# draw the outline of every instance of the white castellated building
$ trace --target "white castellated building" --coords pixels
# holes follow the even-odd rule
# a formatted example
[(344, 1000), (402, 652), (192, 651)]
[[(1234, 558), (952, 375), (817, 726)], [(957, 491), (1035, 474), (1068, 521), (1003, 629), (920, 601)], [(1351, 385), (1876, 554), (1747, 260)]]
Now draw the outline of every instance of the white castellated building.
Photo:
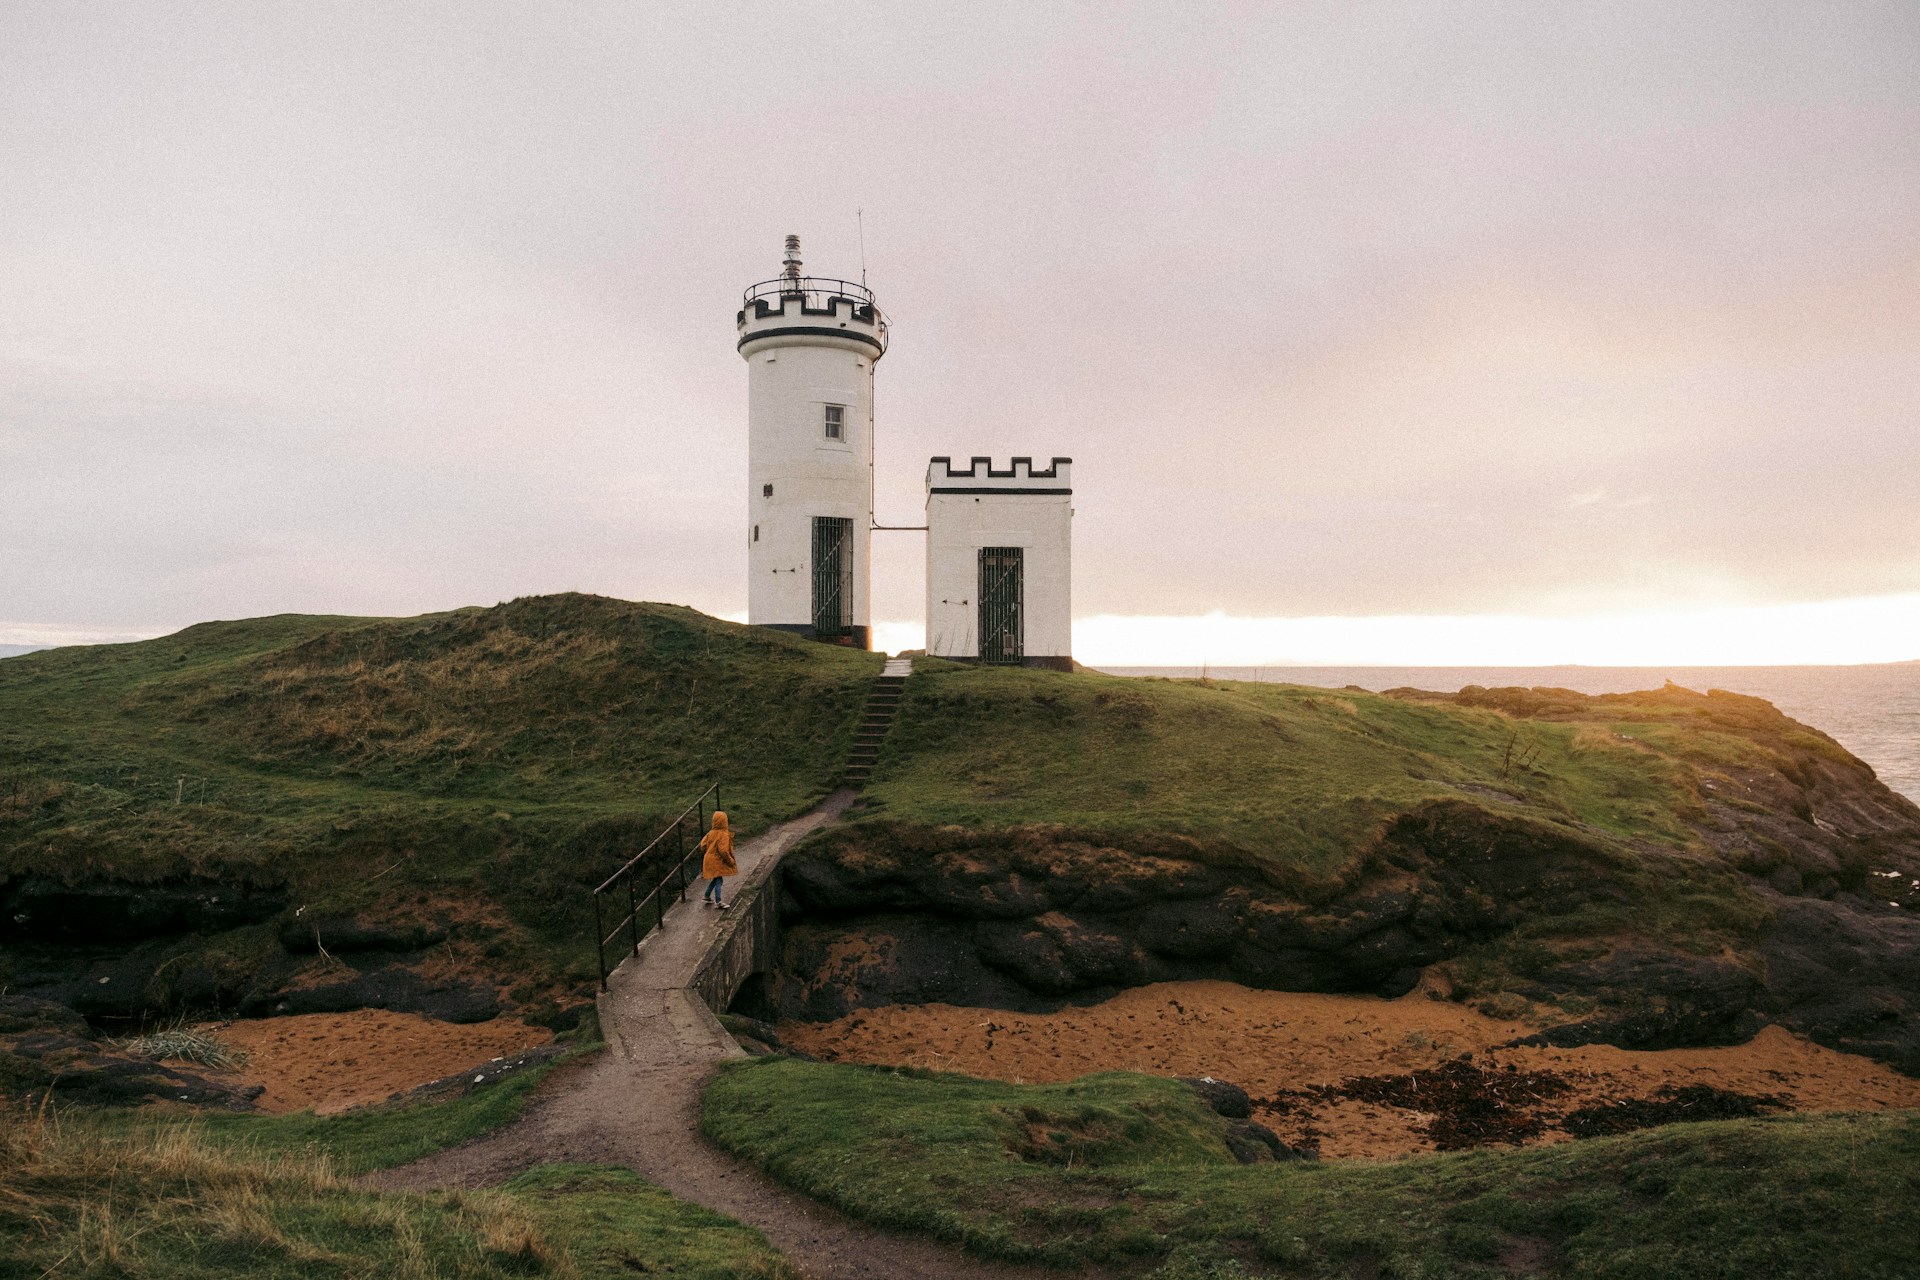
[[(870, 543), (874, 527), (874, 367), (887, 350), (888, 322), (865, 284), (803, 275), (797, 236), (788, 236), (781, 275), (748, 288), (736, 320), (738, 354), (748, 363), (749, 622), (862, 648), (870, 647)], [(1055, 458), (1043, 470), (1018, 457), (1003, 471), (976, 456), (963, 471), (937, 456), (927, 470), (927, 653), (964, 660), (1070, 669), (1071, 459)]]
[(851, 282), (803, 276), (797, 237), (788, 236), (781, 276), (749, 287), (737, 317), (738, 352), (748, 364), (749, 622), (864, 648), (870, 647), (870, 547), (873, 524), (873, 367), (887, 350), (887, 322), (869, 289)]
[(934, 457), (926, 475), (927, 546), (926, 567), (927, 653), (931, 656), (1071, 670), (1071, 458), (1054, 457), (1045, 469), (1034, 468), (1031, 458), (1015, 457), (1007, 469), (994, 469), (988, 457), (973, 457), (965, 469), (955, 469), (949, 457)]

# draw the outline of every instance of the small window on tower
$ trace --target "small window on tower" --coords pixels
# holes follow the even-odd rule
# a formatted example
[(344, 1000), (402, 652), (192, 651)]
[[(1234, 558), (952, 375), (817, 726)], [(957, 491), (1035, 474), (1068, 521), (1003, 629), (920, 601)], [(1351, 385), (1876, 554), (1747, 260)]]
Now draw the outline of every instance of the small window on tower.
[(763, 484), (763, 497), (769, 498), (773, 496), (774, 486), (770, 483)]
[(844, 440), (844, 406), (829, 404), (824, 406), (824, 422), (825, 438), (832, 440)]

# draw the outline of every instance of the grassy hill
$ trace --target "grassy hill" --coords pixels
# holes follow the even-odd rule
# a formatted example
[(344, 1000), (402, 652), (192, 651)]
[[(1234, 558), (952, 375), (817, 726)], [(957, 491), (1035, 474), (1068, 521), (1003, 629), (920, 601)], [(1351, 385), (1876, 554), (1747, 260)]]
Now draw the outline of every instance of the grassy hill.
[(1288, 989), (1404, 991), (1423, 967), (1445, 960), (1459, 992), (1560, 1022), (1599, 1016), (1590, 1036), (1645, 1047), (1745, 1038), (1764, 1016), (1920, 1071), (1920, 1014), (1910, 990), (1920, 941), (1920, 812), (1831, 739), (1752, 697), (1677, 688), (1592, 697), (1557, 689), (1369, 692), (1233, 682), (1149, 680), (919, 663), (857, 822), (822, 833), (787, 860), (785, 877), (805, 911), (792, 934), (777, 1007), (784, 1016), (833, 1017), (861, 1003), (905, 999), (919, 975), (940, 974), (946, 1002), (1026, 1007), (1151, 981), (1208, 976)]
[(1176, 1280), (1249, 1276), (1481, 1278), (1516, 1276), (1712, 1278), (1778, 1276), (1906, 1277), (1915, 1274), (1920, 1254), (1907, 1220), (1920, 1188), (1920, 1114), (1832, 1115), (1685, 1124), (1540, 1148), (1437, 1155), (1390, 1162), (1235, 1163), (1219, 1120), (1184, 1083), (1116, 1072), (1059, 1085), (1025, 1086), (910, 1070), (837, 1066), (768, 1057), (724, 1072), (708, 1091), (702, 1125), (718, 1142), (793, 1186), (866, 1220), (952, 1239), (988, 1256), (1074, 1266), (1093, 1261), (1118, 1273)]
[[(496, 971), (579, 982), (592, 927), (584, 893), (712, 781), (723, 780), (722, 800), (745, 831), (800, 810), (830, 789), (879, 658), (711, 619), (686, 608), (567, 594), (407, 619), (290, 616), (203, 624), (151, 642), (42, 651), (0, 662), (0, 884), (159, 885), (190, 879), (232, 887), (269, 886), (290, 912), (426, 919), (450, 913)], [(242, 973), (273, 949), (260, 927), (237, 935), (207, 962)]]
[[(1886, 1000), (1907, 1009), (1904, 935), (1920, 899), (1920, 813), (1831, 740), (1754, 698), (1672, 689), (1597, 698), (1549, 689), (1431, 695), (980, 668), (922, 659), (857, 822), (826, 833), (795, 858), (789, 882), (818, 915), (943, 902), (967, 919), (1031, 918), (1028, 934), (999, 924), (984, 961), (1054, 994), (1202, 971), (1268, 985), (1371, 989), (1445, 957), (1464, 990), (1559, 1002), (1563, 1013), (1663, 982), (1689, 987), (1685, 1011), (1648, 1010), (1656, 1035), (1739, 1035), (1755, 984), (1804, 970), (1830, 1043), (1874, 1041), (1892, 1061), (1920, 1060), (1920, 1022), (1872, 1020)], [(586, 892), (712, 779), (744, 831), (801, 809), (830, 787), (880, 658), (717, 621), (682, 608), (559, 595), (412, 619), (281, 617), (202, 625), (150, 643), (37, 652), (0, 663), (0, 895), (28, 942), (85, 943), (87, 914), (111, 898), (225, 903), (191, 942), (142, 941), (125, 965), (75, 977), (90, 1014), (257, 1001), (276, 983), (325, 977), (297, 922), (346, 921), (362, 935), (444, 946), (439, 965), (505, 986), (519, 1004), (578, 998), (588, 972)], [(1089, 922), (1076, 892), (1117, 875), (1162, 909)], [(954, 906), (954, 877), (996, 880), (1011, 900)], [(1124, 956), (1097, 972), (1074, 968), (1118, 930)], [(1865, 994), (1847, 1006), (1828, 978), (1852, 971)], [(1234, 954), (1228, 973), (1206, 968), (1214, 944)], [(80, 921), (56, 939), (45, 931), (64, 912)], [(38, 962), (7, 954), (17, 978)]]
[[(924, 976), (968, 964), (1051, 1000), (1141, 980), (1222, 973), (1268, 984), (1364, 991), (1445, 959), (1463, 994), (1537, 1002), (1557, 1019), (1619, 1014), (1587, 1035), (1698, 1038), (1741, 1034), (1758, 1008), (1826, 1039), (1920, 1067), (1912, 941), (1920, 890), (1920, 813), (1830, 740), (1754, 699), (1674, 689), (1599, 699), (1545, 689), (1392, 694), (975, 668), (921, 661), (860, 817), (789, 855), (790, 962), (867, 930), (941, 917), (931, 964), (899, 967), (900, 999), (925, 999)], [(523, 1008), (580, 997), (590, 970), (585, 892), (712, 779), (745, 831), (803, 808), (831, 786), (879, 659), (666, 607), (565, 595), (410, 619), (284, 617), (205, 625), (143, 644), (46, 651), (0, 662), (0, 895), (14, 928), (0, 945), (0, 982), (120, 1016), (235, 1002), (402, 962), (503, 986)], [(1829, 1117), (1699, 1126), (1524, 1152), (1467, 1154), (1384, 1166), (1245, 1168), (1230, 1164), (1211, 1116), (1173, 1083), (1118, 1076), (1041, 1089), (773, 1060), (727, 1074), (708, 1099), (709, 1131), (795, 1185), (867, 1217), (952, 1236), (1003, 1257), (1090, 1257), (1172, 1278), (1279, 1268), (1306, 1275), (1769, 1274), (1834, 1263), (1857, 1275), (1906, 1275), (1914, 1258), (1899, 1217), (1917, 1192), (1914, 1117)], [(107, 1125), (59, 1133), (0, 1124), (0, 1227), (32, 1242), (28, 1275), (77, 1250), (99, 1268), (191, 1275), (218, 1269), (577, 1274), (618, 1269), (628, 1228), (705, 1241), (720, 1225), (659, 1205), (662, 1225), (615, 1222), (644, 1191), (600, 1170), (547, 1170), (493, 1200), (372, 1197), (325, 1174), (220, 1146), (229, 1125), (267, 1143), (319, 1124), (311, 1119), (209, 1121), (192, 1143)], [(300, 948), (296, 922), (325, 918), (412, 940), (341, 958)], [(745, 1238), (738, 1257), (688, 1266), (775, 1267)], [(110, 1185), (125, 1215), (116, 1226), (88, 1209)], [(188, 1188), (221, 1188), (204, 1213), (182, 1213)], [(903, 948), (841, 946), (841, 956), (905, 957)]]
[(1510, 691), (1458, 698), (1384, 695), (1262, 683), (1127, 678), (921, 663), (870, 792), (890, 820), (986, 828), (1051, 822), (1105, 832), (1152, 831), (1190, 835), (1211, 848), (1233, 849), (1284, 872), (1336, 878), (1362, 854), (1391, 817), (1430, 801), (1467, 798), (1486, 807), (1579, 828), (1603, 839), (1679, 849), (1696, 843), (1710, 785), (1741, 770), (1791, 768), (1803, 757), (1871, 778), (1871, 771), (1825, 735), (1790, 720), (1759, 699), (1675, 690), (1591, 698)]

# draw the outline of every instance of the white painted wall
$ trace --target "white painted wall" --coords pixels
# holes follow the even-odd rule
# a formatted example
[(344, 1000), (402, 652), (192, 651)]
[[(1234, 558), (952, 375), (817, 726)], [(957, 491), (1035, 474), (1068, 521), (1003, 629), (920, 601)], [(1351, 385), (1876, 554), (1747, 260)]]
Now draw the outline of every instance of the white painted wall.
[[(809, 295), (804, 310), (798, 298), (781, 299), (763, 316), (752, 303), (738, 317), (739, 350), (748, 365), (748, 617), (753, 624), (805, 626), (812, 623), (811, 566), (813, 516), (841, 517), (852, 520), (853, 573), (852, 622), (858, 629), (870, 627), (870, 569), (874, 453), (873, 366), (881, 354), (860, 335), (885, 343), (885, 323), (876, 310), (863, 322), (848, 301)], [(835, 442), (824, 435), (825, 405), (843, 404), (843, 438)], [(769, 332), (793, 327), (817, 330), (803, 335)]]
[(977, 658), (979, 549), (989, 546), (1023, 547), (1024, 654), (1028, 659), (1071, 657), (1071, 459), (1057, 458), (1036, 474), (1029, 459), (1015, 458), (1007, 469), (992, 469), (989, 459), (977, 458), (956, 471), (948, 458), (934, 458), (927, 473), (927, 653), (938, 657)]

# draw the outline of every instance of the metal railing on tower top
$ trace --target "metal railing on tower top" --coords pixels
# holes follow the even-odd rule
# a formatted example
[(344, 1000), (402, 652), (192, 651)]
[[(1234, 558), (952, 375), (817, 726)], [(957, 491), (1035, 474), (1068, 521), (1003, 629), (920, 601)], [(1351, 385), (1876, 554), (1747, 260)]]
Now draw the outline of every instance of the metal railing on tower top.
[(817, 305), (815, 299), (839, 296), (871, 306), (876, 306), (875, 295), (864, 285), (844, 280), (815, 277), (789, 277), (784, 275), (748, 286), (743, 295), (743, 305), (751, 305), (756, 299), (795, 296), (803, 297), (807, 305)]

